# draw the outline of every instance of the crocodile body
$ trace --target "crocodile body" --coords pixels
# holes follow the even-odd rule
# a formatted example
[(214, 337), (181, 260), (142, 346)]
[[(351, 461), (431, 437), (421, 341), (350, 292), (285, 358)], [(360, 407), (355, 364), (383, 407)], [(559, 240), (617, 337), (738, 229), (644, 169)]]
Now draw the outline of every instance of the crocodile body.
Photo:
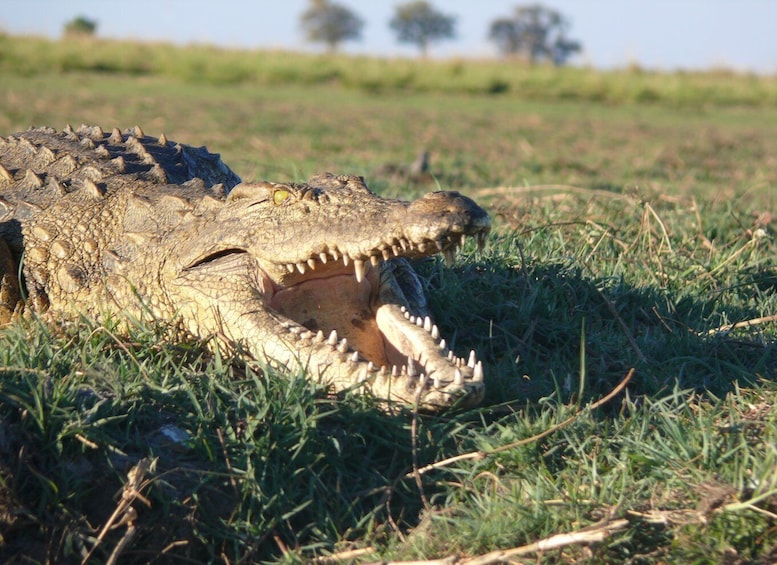
[(421, 285), (406, 259), (443, 253), (449, 261), (468, 235), (482, 244), (491, 225), (487, 214), (471, 200), (455, 192), (434, 192), (412, 202), (380, 198), (369, 190), (360, 177), (319, 175), (302, 184), (245, 183), (209, 151), (143, 135), (139, 127), (125, 132), (82, 126), (78, 130), (41, 128), (0, 138), (0, 324), (26, 311), (73, 319), (84, 315), (98, 320), (114, 315), (170, 321), (192, 336), (213, 340), (227, 349), (239, 348), (268, 363), (306, 370), (309, 376), (331, 385), (334, 390), (365, 390), (382, 399), (435, 409), (459, 402), (469, 406), (480, 401), (484, 391), (482, 366), (473, 352), (465, 360), (450, 353), (429, 316)]

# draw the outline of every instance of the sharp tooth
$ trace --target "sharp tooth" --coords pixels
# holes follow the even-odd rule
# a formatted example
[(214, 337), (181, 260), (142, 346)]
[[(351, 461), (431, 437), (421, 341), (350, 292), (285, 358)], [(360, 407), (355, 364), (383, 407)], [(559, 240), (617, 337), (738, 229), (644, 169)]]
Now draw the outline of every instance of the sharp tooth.
[(348, 266), (350, 259), (348, 255), (347, 254), (343, 254), (343, 257), (342, 257), (344, 265), (347, 266)]
[[(449, 351), (447, 357), (450, 362), (454, 362), (454, 356), (452, 351)], [(456, 359), (457, 361), (457, 358)]]
[(416, 319), (416, 325), (419, 327), (423, 327), (424, 325), (424, 321), (419, 315)]
[(296, 267), (300, 274), (304, 274), (306, 270), (305, 266), (306, 265), (302, 263), (298, 263), (297, 262)]
[(370, 372), (374, 372), (376, 369), (373, 362), (371, 361), (369, 361), (367, 367), (367, 371)]
[(481, 361), (478, 361), (474, 368), (473, 376), (472, 380), (475, 382), (482, 382), (484, 378), (484, 373), (482, 363)]
[(311, 258), (307, 260), (307, 263), (311, 270), (314, 270), (316, 266), (315, 260)]
[(454, 384), (457, 385), (463, 385), (464, 381), (464, 379), (463, 375), (459, 369), (456, 369), (454, 373)]
[(402, 250), (406, 251), (410, 246), (409, 242), (405, 239), (400, 239), (399, 241), (400, 247), (401, 245)]
[(412, 316), (411, 315), (409, 311), (405, 310), (404, 313), (404, 317), (408, 320), (410, 320)]
[(445, 339), (441, 339), (439, 343), (439, 348), (443, 351), (445, 351), (447, 348), (447, 344)]
[(357, 363), (358, 361), (359, 355), (357, 351), (354, 351), (352, 355), (351, 356), (350, 355), (348, 360), (354, 363)]
[(467, 362), (468, 367), (473, 368), (475, 367), (477, 362), (475, 350), (471, 350), (470, 355), (469, 353), (468, 364)]
[(431, 318), (428, 316), (426, 316), (423, 321), (423, 327), (425, 331), (430, 332), (431, 332), (432, 327)]
[(400, 310), (403, 314), (404, 313), (407, 311), (407, 308), (404, 306), (401, 306)]
[(337, 331), (336, 330), (332, 330), (329, 336), (327, 343), (331, 346), (333, 347), (337, 345), (338, 339)]
[(313, 337), (314, 336), (313, 332), (308, 330), (301, 333), (300, 333), (299, 337), (302, 339), (309, 339)]
[(348, 350), (348, 346), (347, 339), (343, 338), (340, 342), (337, 348), (340, 353), (346, 353)]
[(411, 315), (408, 318), (411, 324), (415, 324), (415, 320), (416, 320), (415, 316)]
[(422, 242), (417, 245), (418, 250), (422, 253), (425, 253), (427, 250), (427, 244), (423, 242)]
[(372, 266), (378, 266), (380, 262), (380, 260), (378, 256), (376, 255), (371, 255), (370, 258), (370, 262)]
[(330, 250), (330, 253), (332, 257), (335, 261), (339, 260), (339, 255), (337, 251), (338, 250)]
[(436, 340), (439, 339), (439, 330), (437, 326), (436, 325), (432, 325), (431, 332), (431, 337)]
[(285, 265), (286, 268), (289, 273), (293, 273), (295, 270), (295, 265), (290, 263)]
[(392, 245), (391, 247), (393, 252), (395, 255), (396, 256), (400, 256), (401, 252), (401, 250), (399, 246), (397, 245)]
[(435, 388), (440, 388), (441, 384), (440, 379), (438, 374), (435, 374), (433, 378), (433, 383)]
[(394, 377), (398, 377), (399, 375), (399, 371), (397, 366), (395, 365), (393, 365), (391, 369), (391, 376)]
[(455, 250), (450, 247), (442, 251), (443, 253), (446, 266), (449, 267), (453, 266), (455, 259)]
[(422, 391), (426, 386), (427, 381), (427, 377), (425, 373), (421, 373), (420, 377), (419, 378), (419, 386)]
[(315, 341), (320, 343), (324, 341), (325, 337), (323, 332), (324, 331), (320, 330), (316, 333), (315, 340)]
[(319, 258), (322, 264), (326, 264), (328, 261), (328, 256), (327, 254), (322, 252), (322, 253), (319, 254)]
[(416, 375), (416, 371), (414, 363), (412, 358), (408, 357), (407, 370), (407, 375), (411, 377), (415, 377)]
[(355, 275), (357, 282), (361, 283), (363, 281), (365, 273), (365, 265), (363, 260), (359, 259), (354, 259), (354, 265)]

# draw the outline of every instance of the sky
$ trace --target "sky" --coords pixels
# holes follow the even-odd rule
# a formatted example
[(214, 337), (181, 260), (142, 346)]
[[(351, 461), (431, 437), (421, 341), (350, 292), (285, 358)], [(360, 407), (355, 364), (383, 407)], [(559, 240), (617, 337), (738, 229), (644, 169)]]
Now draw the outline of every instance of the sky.
[[(777, 75), (777, 0), (541, 0), (543, 4), (559, 11), (571, 22), (569, 37), (582, 42), (583, 52), (571, 60), (572, 64), (609, 68), (638, 64), (646, 68), (660, 70), (725, 68)], [(81, 15), (98, 22), (97, 35), (108, 38), (167, 41), (178, 44), (201, 43), (240, 48), (279, 48), (311, 51), (319, 48), (306, 42), (299, 26), (299, 16), (307, 7), (309, 0), (134, 0), (130, 2), (111, 0), (0, 0), (0, 30), (13, 34), (32, 34), (58, 38), (66, 22)], [(457, 36), (455, 40), (432, 45), (430, 54), (434, 57), (496, 57), (496, 49), (486, 38), (490, 22), (499, 17), (507, 16), (516, 5), (533, 3), (537, 0), (430, 0), (438, 10), (457, 17)], [(387, 56), (416, 56), (413, 47), (398, 45), (387, 24), (401, 0), (336, 0), (362, 17), (366, 24), (361, 41), (344, 44), (343, 52)]]

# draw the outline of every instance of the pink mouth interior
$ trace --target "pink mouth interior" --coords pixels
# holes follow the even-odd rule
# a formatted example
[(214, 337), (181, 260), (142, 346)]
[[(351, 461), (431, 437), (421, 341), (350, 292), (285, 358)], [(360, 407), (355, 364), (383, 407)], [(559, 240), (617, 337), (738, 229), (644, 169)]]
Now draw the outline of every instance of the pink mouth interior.
[(338, 339), (346, 338), (350, 349), (358, 351), (361, 358), (378, 366), (401, 366), (407, 363), (408, 356), (412, 356), (413, 345), (383, 310), (390, 309), (378, 303), (377, 280), (380, 275), (377, 269), (369, 269), (361, 282), (357, 282), (352, 270), (341, 268), (322, 273), (317, 272), (314, 277), (308, 278), (288, 287), (276, 289), (270, 301), (270, 306), (281, 314), (315, 332), (321, 330), (327, 337), (333, 329), (337, 331)]

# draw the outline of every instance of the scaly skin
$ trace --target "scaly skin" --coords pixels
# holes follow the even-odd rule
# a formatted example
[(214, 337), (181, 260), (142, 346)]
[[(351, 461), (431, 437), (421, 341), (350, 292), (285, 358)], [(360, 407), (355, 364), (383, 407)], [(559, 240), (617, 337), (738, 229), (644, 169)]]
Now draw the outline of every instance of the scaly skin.
[[(77, 130), (37, 129), (0, 139), (0, 324), (25, 308), (58, 317), (91, 316), (98, 319), (113, 313), (173, 321), (195, 337), (212, 338), (228, 350), (238, 347), (271, 364), (306, 370), (310, 377), (331, 385), (336, 392), (348, 389), (369, 391), (378, 398), (437, 410), (455, 403), (471, 406), (483, 399), (483, 367), (472, 352), (466, 361), (450, 353), (429, 316), (421, 285), (406, 259), (443, 253), (449, 262), (466, 236), (473, 236), (481, 246), (490, 228), (489, 216), (471, 200), (455, 192), (434, 192), (412, 202), (380, 198), (369, 190), (360, 177), (320, 175), (303, 184), (243, 183), (213, 153), (145, 136), (138, 128), (124, 133), (83, 126)], [(27, 304), (23, 304), (16, 283), (17, 264), (22, 261)]]

